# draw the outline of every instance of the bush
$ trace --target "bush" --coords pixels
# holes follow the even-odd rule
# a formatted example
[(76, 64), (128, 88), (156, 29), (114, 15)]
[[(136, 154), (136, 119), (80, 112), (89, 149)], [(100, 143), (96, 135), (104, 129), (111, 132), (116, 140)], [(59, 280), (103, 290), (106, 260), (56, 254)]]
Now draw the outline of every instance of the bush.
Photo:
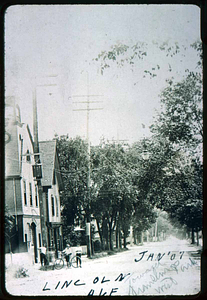
[(23, 267), (19, 267), (16, 271), (15, 273), (15, 277), (18, 278), (30, 277), (29, 276), (27, 273), (29, 271)]

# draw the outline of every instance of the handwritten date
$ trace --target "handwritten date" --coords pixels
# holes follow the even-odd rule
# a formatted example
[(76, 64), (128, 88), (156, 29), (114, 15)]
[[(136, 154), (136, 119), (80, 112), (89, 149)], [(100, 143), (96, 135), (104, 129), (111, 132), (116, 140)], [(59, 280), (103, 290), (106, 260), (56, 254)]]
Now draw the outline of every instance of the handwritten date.
[[(147, 258), (147, 261), (150, 260), (152, 261), (154, 258), (155, 256), (155, 260), (159, 261), (165, 256), (167, 256), (171, 259), (169, 260), (174, 260), (176, 258), (176, 254), (175, 253), (171, 254), (170, 250), (167, 254), (165, 253), (158, 253), (156, 257), (154, 254), (154, 253), (147, 254), (146, 256), (144, 255), (149, 251), (145, 250), (147, 251), (143, 251), (139, 253), (140, 256), (142, 256), (138, 259), (135, 258), (134, 262), (140, 262), (144, 257), (148, 257)], [(182, 259), (184, 252), (185, 251), (180, 251), (178, 255), (179, 255), (179, 259)]]

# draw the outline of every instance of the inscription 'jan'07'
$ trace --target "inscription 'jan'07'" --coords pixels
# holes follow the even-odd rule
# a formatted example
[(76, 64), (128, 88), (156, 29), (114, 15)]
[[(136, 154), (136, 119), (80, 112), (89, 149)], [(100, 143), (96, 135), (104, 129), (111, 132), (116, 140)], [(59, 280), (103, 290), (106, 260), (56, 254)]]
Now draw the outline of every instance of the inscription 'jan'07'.
[[(153, 259), (159, 261), (165, 256), (169, 257), (170, 260), (174, 260), (177, 256), (174, 252), (173, 255), (170, 251), (167, 253), (158, 253), (157, 256), (152, 253), (148, 254), (145, 256), (145, 254), (149, 251), (147, 250), (145, 251), (143, 251), (139, 253), (140, 257), (139, 259), (134, 259), (135, 262), (139, 262), (145, 257), (145, 258), (147, 257), (146, 261), (150, 260), (152, 261)], [(177, 258), (182, 259), (184, 252), (185, 251), (180, 251)]]

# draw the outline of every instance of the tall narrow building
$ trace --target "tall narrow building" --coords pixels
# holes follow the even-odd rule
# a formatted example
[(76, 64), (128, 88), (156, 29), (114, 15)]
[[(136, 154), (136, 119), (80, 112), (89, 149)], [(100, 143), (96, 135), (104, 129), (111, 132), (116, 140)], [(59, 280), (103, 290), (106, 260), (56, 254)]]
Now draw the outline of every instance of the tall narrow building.
[(35, 165), (34, 154), (34, 145), (29, 126), (21, 122), (20, 108), (15, 103), (15, 97), (7, 97), (5, 105), (5, 205), (9, 213), (15, 217), (15, 223), (10, 237), (6, 236), (6, 252), (9, 252), (9, 242), (11, 242), (11, 249), (13, 253), (22, 252), (30, 252), (33, 262), (38, 262), (39, 258), (38, 248), (42, 243), (42, 234), (40, 222), (40, 216), (39, 197), (37, 181), (35, 177), (33, 177), (33, 166)]

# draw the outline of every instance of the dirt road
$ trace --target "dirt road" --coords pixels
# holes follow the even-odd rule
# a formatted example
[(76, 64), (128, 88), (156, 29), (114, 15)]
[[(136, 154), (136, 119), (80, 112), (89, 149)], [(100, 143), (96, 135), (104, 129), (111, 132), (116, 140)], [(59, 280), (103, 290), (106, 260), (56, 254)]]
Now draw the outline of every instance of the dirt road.
[(30, 277), (16, 279), (12, 278), (8, 271), (6, 282), (6, 288), (9, 293), (13, 295), (97, 295), (187, 295), (197, 294), (200, 290), (200, 256), (198, 252), (198, 247), (190, 245), (188, 241), (184, 240), (180, 240), (171, 236), (165, 241), (160, 242), (146, 243), (141, 246), (130, 246), (128, 251), (117, 253), (119, 254), (92, 260), (83, 257), (83, 267), (76, 269), (72, 268), (59, 270), (41, 271), (38, 265), (29, 268), (28, 273)]

